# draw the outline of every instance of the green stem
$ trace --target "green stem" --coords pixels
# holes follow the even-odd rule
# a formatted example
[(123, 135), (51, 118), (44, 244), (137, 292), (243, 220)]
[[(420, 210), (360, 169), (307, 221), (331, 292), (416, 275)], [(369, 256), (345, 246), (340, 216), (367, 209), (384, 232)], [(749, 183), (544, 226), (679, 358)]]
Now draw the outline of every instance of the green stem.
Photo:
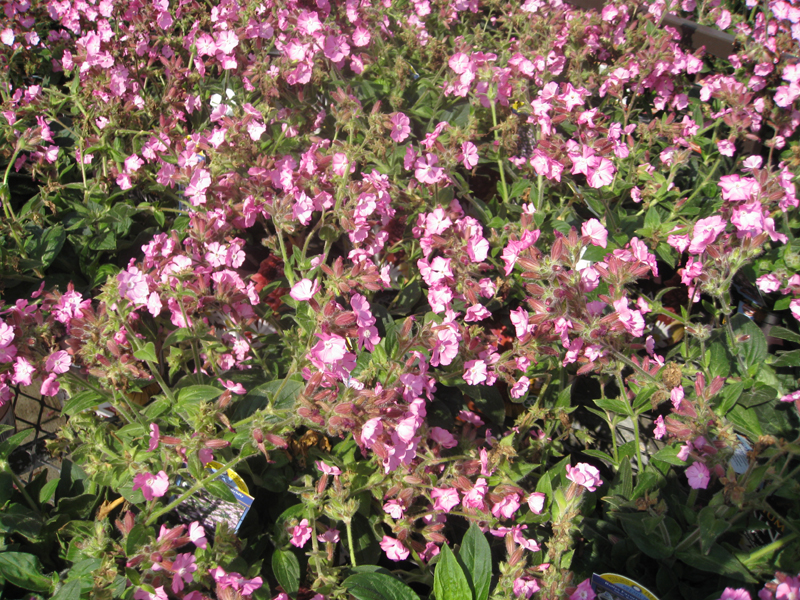
[(292, 268), (290, 267), (283, 237), (280, 228), (276, 227), (276, 235), (277, 235), (281, 253), (284, 264), (284, 274), (288, 281), (290, 286), (293, 286), (295, 282)]
[(355, 549), (353, 541), (351, 520), (348, 520), (346, 523), (347, 536), (351, 563), (353, 567), (357, 567), (357, 563), (355, 555)]
[(498, 143), (497, 156), (497, 162), (500, 173), (501, 183), (501, 190), (504, 203), (508, 203), (508, 192), (506, 184), (503, 161), (500, 152), (499, 142), (500, 142), (497, 130), (497, 124), (496, 105), (493, 97), (491, 99), (491, 109), (493, 126), (494, 140)]
[(221, 469), (216, 471), (204, 478), (198, 481), (190, 488), (175, 500), (166, 506), (150, 515), (145, 522), (146, 525), (151, 525), (162, 515), (174, 509), (195, 493), (202, 489), (210, 482), (226, 473), (230, 469), (234, 467), (242, 459), (241, 455), (224, 465)]

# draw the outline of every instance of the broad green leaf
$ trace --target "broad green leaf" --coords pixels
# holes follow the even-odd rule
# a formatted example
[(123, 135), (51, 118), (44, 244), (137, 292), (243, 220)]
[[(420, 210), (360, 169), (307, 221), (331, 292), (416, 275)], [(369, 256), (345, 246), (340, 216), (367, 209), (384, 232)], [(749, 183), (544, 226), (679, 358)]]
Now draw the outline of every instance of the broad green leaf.
[(272, 568), (274, 576), (285, 592), (294, 597), (299, 590), (300, 574), (300, 567), (299, 562), (296, 556), (291, 550), (276, 549), (272, 557)]
[(434, 576), (434, 592), (436, 600), (470, 600), (472, 596), (468, 580), (462, 568), (459, 564), (455, 556), (447, 545), (444, 545), (441, 550), (440, 557), (435, 569)]
[(285, 380), (281, 379), (262, 384), (254, 388), (238, 403), (234, 412), (234, 420), (241, 420), (270, 405), (276, 410), (282, 410), (289, 411), (293, 409), (296, 398), (305, 385), (301, 382), (291, 379)]
[(53, 585), (52, 580), (42, 574), (43, 568), (37, 557), (31, 554), (16, 552), (5, 552), (0, 555), (0, 577), (22, 589), (39, 592), (51, 592)]
[(764, 434), (757, 416), (752, 409), (748, 409), (740, 405), (736, 405), (728, 414), (728, 418), (732, 421), (737, 428), (747, 433), (751, 434), (752, 437), (756, 438)]
[(773, 367), (800, 366), (800, 350), (790, 350), (792, 351), (783, 352), (777, 356), (775, 360), (771, 363)]
[(222, 391), (221, 389), (207, 385), (195, 385), (180, 389), (178, 396), (178, 403), (196, 403), (209, 401), (214, 399), (221, 395)]
[(466, 570), (466, 574), (473, 590), (475, 600), (486, 600), (489, 595), (492, 571), (492, 560), (490, 546), (484, 534), (473, 521), (464, 537), (459, 552), (459, 557)]
[(681, 448), (676, 446), (675, 447), (671, 446), (662, 449), (655, 453), (651, 458), (662, 461), (675, 466), (687, 466), (686, 461), (681, 459), (677, 456)]
[(716, 409), (718, 413), (723, 416), (727, 414), (736, 404), (744, 389), (744, 384), (740, 381), (727, 384), (721, 391), (720, 396), (721, 400)]
[(65, 414), (70, 416), (92, 408), (105, 401), (104, 397), (98, 393), (91, 390), (87, 390), (77, 394), (69, 399), (65, 404), (63, 410)]
[(764, 334), (758, 326), (750, 319), (742, 314), (736, 314), (731, 319), (731, 324), (737, 337), (748, 336), (747, 340), (738, 343), (736, 349), (738, 353), (743, 360), (747, 369), (748, 368), (759, 365), (764, 362), (767, 356), (767, 343)]
[(139, 360), (150, 362), (157, 363), (158, 361), (155, 350), (155, 346), (153, 342), (148, 342), (144, 347), (138, 350), (133, 353), (135, 358)]
[(419, 600), (419, 596), (407, 585), (394, 577), (380, 572), (371, 572), (369, 573), (358, 573), (350, 576), (342, 583), (348, 592), (358, 600)]
[(698, 522), (700, 534), (701, 551), (705, 554), (722, 534), (730, 528), (730, 524), (724, 520), (716, 518), (715, 513), (718, 507), (712, 506), (707, 506), (701, 510), (698, 516)]

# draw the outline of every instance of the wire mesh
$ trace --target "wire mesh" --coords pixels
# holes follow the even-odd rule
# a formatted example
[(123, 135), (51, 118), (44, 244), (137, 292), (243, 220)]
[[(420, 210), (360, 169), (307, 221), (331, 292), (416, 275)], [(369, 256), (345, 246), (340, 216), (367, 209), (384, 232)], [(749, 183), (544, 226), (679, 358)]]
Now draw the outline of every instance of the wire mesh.
[(12, 399), (12, 410), (15, 416), (16, 432), (30, 431), (30, 436), (8, 456), (10, 467), (27, 484), (45, 468), (56, 475), (61, 471), (61, 460), (50, 455), (46, 447), (47, 441), (54, 439), (65, 421), (61, 411), (60, 400), (55, 397), (44, 397), (17, 386)]

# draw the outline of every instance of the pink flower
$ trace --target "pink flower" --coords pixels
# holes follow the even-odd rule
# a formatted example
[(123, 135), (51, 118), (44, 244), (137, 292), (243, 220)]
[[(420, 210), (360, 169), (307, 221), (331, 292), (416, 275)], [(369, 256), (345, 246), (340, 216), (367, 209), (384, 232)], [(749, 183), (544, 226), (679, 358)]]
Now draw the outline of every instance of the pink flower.
[(416, 160), (414, 165), (415, 169), (415, 176), (420, 183), (429, 184), (434, 184), (439, 182), (445, 177), (443, 169), (435, 166), (440, 162), (437, 155), (428, 152), (424, 157), (421, 157)]
[(312, 348), (311, 352), (317, 359), (326, 364), (332, 364), (344, 358), (347, 351), (345, 339), (335, 334), (318, 333), (317, 336), (321, 340)]
[(398, 540), (389, 536), (384, 536), (380, 543), (380, 546), (384, 551), (389, 559), (393, 561), (401, 561), (407, 559), (410, 554), (409, 550)]
[(151, 433), (149, 443), (148, 451), (152, 452), (158, 447), (160, 438), (160, 431), (159, 426), (155, 423), (151, 423), (150, 426)]
[(150, 593), (141, 588), (137, 589), (134, 593), (134, 600), (168, 600), (168, 596), (165, 591), (163, 586), (159, 586), (161, 587), (155, 588), (155, 593)]
[(477, 385), (486, 381), (487, 377), (487, 370), (486, 363), (482, 360), (472, 360), (464, 363), (465, 370), (463, 376), (466, 383), (470, 385)]
[(787, 577), (777, 586), (776, 593), (776, 600), (798, 600), (800, 597), (800, 576), (795, 577)]
[(692, 239), (688, 249), (691, 254), (700, 254), (705, 251), (706, 247), (715, 241), (719, 234), (725, 230), (726, 222), (722, 217), (716, 215), (698, 221), (694, 227)]
[(491, 511), (496, 518), (504, 518), (508, 519), (513, 517), (514, 513), (520, 508), (520, 496), (514, 492), (506, 496), (501, 500), (493, 505)]
[(595, 246), (599, 246), (603, 248), (607, 248), (607, 239), (608, 233), (605, 227), (596, 219), (593, 218), (583, 223), (581, 230), (582, 236), (589, 238), (589, 242)]
[(440, 365), (446, 366), (452, 363), (453, 359), (457, 356), (459, 347), (457, 334), (449, 327), (443, 327), (436, 332), (436, 337), (433, 344), (430, 365), (435, 367)]
[(196, 521), (190, 524), (189, 529), (189, 536), (192, 543), (194, 543), (196, 547), (203, 549), (207, 548), (207, 541), (205, 535), (205, 531), (203, 525)]
[(350, 55), (350, 46), (346, 42), (347, 37), (343, 36), (328, 35), (325, 39), (323, 50), (324, 55), (334, 63), (338, 62)]
[(430, 431), (430, 438), (437, 443), (438, 443), (444, 448), (452, 448), (458, 445), (456, 438), (448, 431), (439, 427), (433, 427)]
[(191, 583), (193, 580), (193, 574), (197, 569), (194, 555), (187, 553), (183, 553), (177, 555), (173, 563), (172, 568), (174, 574), (172, 584), (172, 591), (177, 594), (184, 589), (184, 583)]
[(339, 176), (343, 176), (347, 173), (349, 162), (346, 153), (335, 153), (332, 160), (332, 169), (335, 174)]
[(134, 479), (133, 492), (140, 488), (144, 496), (145, 500), (150, 501), (157, 497), (161, 497), (165, 495), (169, 487), (169, 480), (167, 474), (162, 470), (156, 476), (148, 472), (135, 475)]
[(509, 392), (510, 396), (514, 398), (521, 398), (527, 394), (530, 384), (530, 380), (527, 376), (523, 376), (514, 384)]
[(732, 588), (725, 588), (719, 600), (751, 600), (751, 596), (747, 590), (740, 588), (736, 589)]
[(431, 492), (431, 496), (434, 500), (434, 510), (440, 510), (446, 512), (448, 512), (460, 503), (458, 492), (455, 488), (450, 488), (442, 489), (434, 488)]
[(246, 388), (240, 383), (236, 383), (231, 380), (224, 380), (218, 377), (218, 380), (225, 388), (233, 393), (241, 395), (246, 393)]
[(22, 357), (17, 357), (14, 366), (14, 374), (11, 379), (12, 383), (28, 386), (32, 384), (32, 375), (36, 370), (30, 363), (28, 360)]
[(535, 514), (541, 514), (543, 510), (546, 497), (545, 493), (536, 492), (532, 492), (527, 499), (527, 502), (531, 511)]
[(569, 596), (570, 600), (592, 600), (597, 596), (591, 586), (589, 578), (580, 583), (574, 592)]
[(800, 321), (800, 298), (791, 300), (789, 308), (795, 318)]
[(380, 418), (376, 417), (367, 421), (362, 428), (361, 435), (361, 443), (367, 448), (371, 448), (383, 431), (383, 426)]
[(410, 121), (408, 117), (401, 112), (397, 112), (390, 117), (390, 121), (392, 124), (392, 129), (390, 133), (391, 139), (397, 143), (400, 143), (407, 139), (410, 133)]
[(535, 578), (525, 577), (519, 577), (514, 580), (513, 585), (513, 593), (518, 597), (530, 598), (535, 592), (539, 591), (540, 587), (537, 580)]
[(757, 287), (764, 293), (769, 293), (777, 291), (781, 287), (781, 283), (777, 276), (771, 273), (757, 278), (756, 283)]
[(458, 158), (463, 162), (465, 168), (469, 170), (477, 166), (479, 159), (477, 148), (472, 142), (467, 141), (462, 144), (461, 149), (461, 153)]
[(316, 278), (313, 282), (308, 279), (303, 279), (298, 282), (291, 288), (290, 295), (292, 298), (299, 302), (308, 301), (320, 290), (320, 285)]
[(663, 416), (659, 415), (655, 422), (654, 437), (657, 439), (662, 439), (666, 433), (666, 425), (665, 427)]
[(474, 508), (480, 510), (485, 510), (484, 497), (488, 490), (488, 486), (486, 480), (483, 478), (479, 478), (472, 489), (464, 495), (462, 503), (465, 508)]
[(68, 371), (72, 362), (72, 359), (66, 351), (60, 350), (50, 355), (47, 360), (45, 365), (46, 371), (57, 374), (62, 374)]
[(56, 380), (57, 375), (54, 373), (50, 373), (43, 381), (40, 388), (40, 394), (43, 396), (51, 397), (56, 395), (59, 391), (60, 385)]
[(698, 462), (694, 462), (691, 466), (686, 469), (686, 474), (690, 487), (694, 489), (706, 489), (710, 480), (710, 473), (708, 468), (702, 463)]
[(405, 507), (401, 500), (393, 499), (385, 503), (383, 507), (384, 512), (388, 514), (394, 519), (400, 519), (404, 515)]
[(603, 483), (600, 477), (599, 471), (594, 467), (585, 463), (579, 463), (573, 467), (567, 464), (567, 479), (581, 486), (585, 487), (588, 491), (593, 492)]
[(606, 158), (600, 158), (588, 175), (587, 182), (592, 188), (599, 188), (612, 183), (616, 170), (612, 162)]
[(299, 524), (293, 527), (290, 542), (294, 546), (301, 548), (311, 539), (312, 531), (308, 519), (303, 519)]
[(322, 461), (316, 461), (315, 464), (317, 468), (325, 474), (330, 475), (337, 476), (342, 474), (341, 470), (337, 467), (329, 465)]

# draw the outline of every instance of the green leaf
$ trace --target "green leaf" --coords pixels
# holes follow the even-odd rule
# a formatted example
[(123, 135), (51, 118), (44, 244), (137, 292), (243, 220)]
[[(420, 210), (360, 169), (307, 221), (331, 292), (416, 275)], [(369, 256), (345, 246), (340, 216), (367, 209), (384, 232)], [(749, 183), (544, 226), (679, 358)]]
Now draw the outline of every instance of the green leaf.
[(21, 445), (30, 434), (30, 430), (24, 430), (13, 435), (0, 444), (0, 459), (6, 459), (17, 447)]
[(505, 419), (505, 404), (501, 395), (496, 387), (490, 386), (459, 384), (458, 389), (462, 391), (467, 398), (471, 399), (480, 412), (497, 424), (502, 424)]
[(473, 591), (475, 600), (486, 600), (489, 594), (492, 572), (492, 560), (490, 546), (485, 536), (476, 523), (472, 522), (462, 541), (459, 556), (461, 562), (466, 569), (466, 575)]
[(151, 530), (142, 524), (136, 524), (128, 534), (125, 541), (125, 548), (127, 556), (133, 556), (137, 554), (141, 546), (147, 543), (151, 534)]
[(74, 579), (66, 582), (56, 593), (51, 600), (79, 600), (81, 595), (82, 587), (80, 580)]
[(597, 458), (610, 464), (617, 467), (617, 461), (615, 461), (613, 457), (606, 453), (599, 450), (593, 449), (586, 449), (582, 451), (582, 453), (592, 457)]
[(757, 416), (752, 409), (748, 409), (740, 405), (736, 405), (728, 414), (728, 418), (733, 422), (736, 427), (756, 438), (764, 434), (761, 425)]
[(180, 389), (178, 396), (178, 402), (181, 403), (191, 404), (209, 401), (214, 399), (222, 394), (222, 390), (213, 386), (205, 385), (195, 385)]
[(349, 593), (358, 600), (419, 600), (419, 596), (407, 585), (390, 575), (379, 572), (371, 572), (369, 573), (358, 573), (350, 576), (342, 583)]
[(434, 576), (434, 592), (436, 600), (468, 600), (472, 598), (472, 593), (466, 576), (462, 568), (459, 564), (455, 556), (447, 545), (443, 545), (441, 550), (440, 557), (435, 569)]
[(707, 352), (707, 357), (709, 364), (709, 372), (712, 377), (720, 376), (726, 378), (729, 374), (733, 358), (728, 351), (726, 346), (719, 341), (715, 341), (710, 346)]
[(281, 379), (261, 384), (253, 389), (238, 403), (234, 412), (234, 420), (242, 420), (257, 411), (267, 407), (271, 404), (275, 410), (292, 410), (297, 396), (304, 387), (302, 382), (291, 379), (285, 380)]
[(62, 412), (70, 416), (92, 408), (105, 401), (105, 399), (97, 392), (91, 390), (87, 390), (77, 394), (69, 399), (65, 404)]
[(53, 585), (52, 580), (42, 574), (43, 568), (37, 557), (31, 554), (16, 552), (5, 552), (0, 555), (0, 577), (22, 589), (39, 592), (51, 592)]
[(39, 503), (43, 505), (50, 501), (55, 493), (59, 483), (60, 479), (56, 478), (48, 482), (43, 486), (39, 492)]
[(790, 350), (792, 351), (783, 352), (777, 356), (777, 358), (771, 363), (773, 367), (780, 367), (791, 366), (793, 367), (800, 366), (800, 350)]
[(616, 414), (628, 415), (631, 416), (631, 408), (629, 404), (617, 398), (608, 398), (604, 399), (595, 399), (594, 402), (598, 407)]
[(742, 314), (736, 314), (731, 319), (731, 324), (737, 337), (748, 336), (745, 341), (737, 343), (736, 350), (743, 360), (747, 369), (755, 365), (759, 365), (765, 361), (767, 356), (767, 344), (765, 335), (757, 325), (750, 319)]
[(207, 483), (205, 487), (211, 494), (229, 503), (236, 504), (236, 498), (228, 485), (219, 479), (215, 479)]
[(695, 548), (676, 553), (677, 558), (691, 567), (691, 568), (714, 573), (722, 575), (726, 575), (745, 582), (752, 583), (758, 582), (735, 556), (717, 544), (714, 544), (706, 555)]
[[(788, 309), (790, 305), (792, 298), (791, 296), (787, 296), (777, 300), (774, 305), (773, 310), (777, 312)], [(770, 334), (772, 335), (772, 330), (770, 330)]]
[(144, 347), (134, 352), (134, 357), (140, 360), (148, 362), (157, 363), (158, 361), (155, 350), (155, 346), (153, 342), (148, 342)]
[(686, 460), (682, 460), (677, 456), (680, 451), (680, 447), (674, 446), (666, 447), (655, 453), (651, 458), (662, 461), (675, 466), (687, 466)]
[(273, 554), (271, 563), (274, 576), (285, 592), (294, 597), (299, 590), (300, 574), (300, 567), (299, 562), (296, 556), (292, 551), (277, 549)]
[(769, 336), (798, 343), (800, 343), (800, 334), (794, 332), (786, 328), (778, 326), (774, 326), (769, 329)]
[(722, 399), (717, 407), (718, 414), (724, 416), (735, 406), (744, 389), (744, 384), (740, 381), (727, 384), (721, 391), (720, 396)]
[(701, 551), (705, 554), (722, 534), (730, 528), (730, 524), (724, 520), (718, 519), (715, 517), (716, 506), (707, 506), (701, 510), (698, 516), (698, 522), (700, 533)]

